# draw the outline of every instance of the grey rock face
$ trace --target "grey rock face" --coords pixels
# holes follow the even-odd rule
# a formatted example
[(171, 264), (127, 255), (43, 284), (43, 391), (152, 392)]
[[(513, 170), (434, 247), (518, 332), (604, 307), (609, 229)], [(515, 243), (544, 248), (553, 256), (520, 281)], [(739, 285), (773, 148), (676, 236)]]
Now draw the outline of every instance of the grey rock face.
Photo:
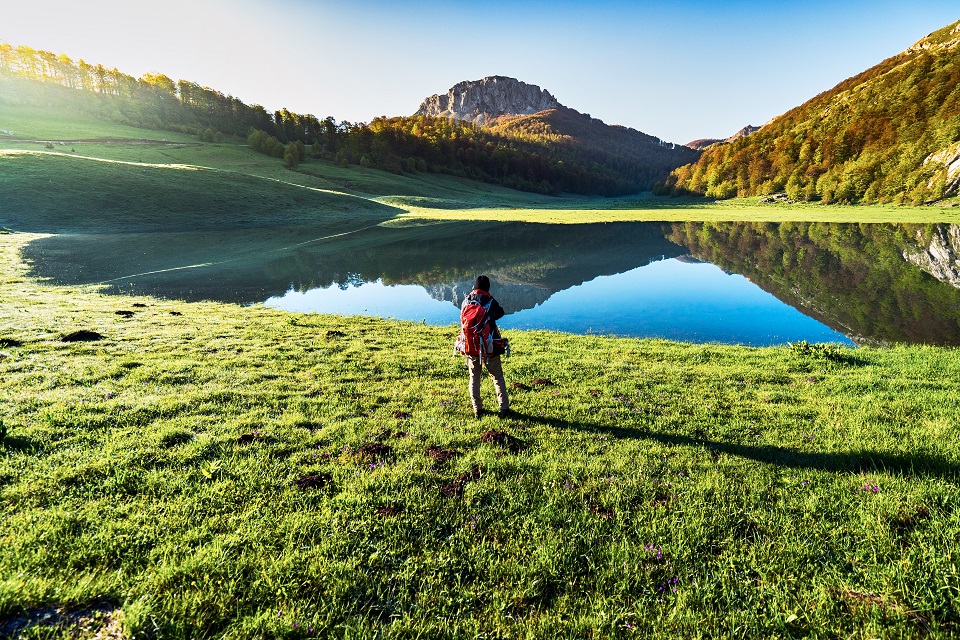
[(506, 115), (527, 115), (562, 106), (549, 92), (535, 85), (531, 85), (512, 78), (501, 76), (492, 76), (475, 81), (464, 81), (451, 88), (446, 94), (429, 96), (422, 104), (414, 115), (440, 116), (471, 121), (483, 125), (495, 118)]
[(743, 128), (731, 136), (726, 139), (727, 142), (732, 142), (744, 137), (746, 137), (759, 130), (762, 127), (757, 127), (752, 125), (748, 125)]
[[(931, 163), (937, 163), (943, 165), (946, 169), (946, 182), (944, 190), (944, 195), (948, 195), (957, 191), (960, 189), (960, 143), (955, 143), (950, 145), (946, 148), (927, 157), (923, 163), (925, 166)], [(935, 180), (931, 179), (929, 186), (933, 186)]]
[(941, 281), (960, 288), (960, 225), (938, 225), (928, 247), (920, 247), (917, 251), (905, 250), (903, 254), (904, 259)]

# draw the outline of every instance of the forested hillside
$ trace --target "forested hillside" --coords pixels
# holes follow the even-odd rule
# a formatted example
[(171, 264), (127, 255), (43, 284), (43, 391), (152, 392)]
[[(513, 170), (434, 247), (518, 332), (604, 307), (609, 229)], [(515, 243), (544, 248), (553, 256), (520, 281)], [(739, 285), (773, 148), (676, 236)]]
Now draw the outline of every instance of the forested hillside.
[(957, 188), (960, 168), (960, 21), (931, 34), (904, 52), (881, 63), (777, 118), (751, 135), (728, 144), (719, 144), (706, 149), (698, 162), (676, 169), (658, 189), (659, 193), (694, 193), (716, 198), (759, 195), (785, 191), (791, 199), (804, 201), (921, 204), (939, 199)]
[(354, 123), (279, 110), (271, 112), (259, 105), (249, 105), (232, 96), (185, 80), (174, 80), (162, 74), (146, 74), (139, 78), (59, 54), (0, 42), (0, 102), (49, 106), (93, 115), (120, 124), (193, 134), (212, 142), (235, 136), (247, 138), (255, 150), (280, 158), (291, 168), (308, 156), (402, 173), (426, 172), (450, 174), (540, 193), (567, 192), (590, 195), (619, 195), (648, 189), (679, 164), (695, 159), (695, 152), (672, 152), (672, 146), (638, 132), (633, 133), (658, 142), (644, 144), (642, 156), (628, 150), (629, 144), (606, 139), (593, 143), (567, 135), (559, 137), (521, 123), (491, 129), (467, 122), (427, 116), (379, 118), (369, 123)]
[(633, 129), (608, 124), (569, 108), (561, 106), (529, 115), (502, 118), (492, 123), (491, 131), (502, 137), (519, 141), (534, 141), (565, 155), (565, 161), (588, 167), (598, 164), (623, 178), (622, 192), (629, 192), (628, 184), (653, 184), (680, 163), (694, 161), (700, 152), (681, 145), (675, 145)]

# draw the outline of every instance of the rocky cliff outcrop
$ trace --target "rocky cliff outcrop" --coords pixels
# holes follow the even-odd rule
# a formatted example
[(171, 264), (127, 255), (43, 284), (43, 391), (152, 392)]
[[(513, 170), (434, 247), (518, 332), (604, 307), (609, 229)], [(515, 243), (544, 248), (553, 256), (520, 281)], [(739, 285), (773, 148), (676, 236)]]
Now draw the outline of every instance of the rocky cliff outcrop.
[(698, 139), (687, 143), (684, 146), (700, 151), (716, 143), (731, 143), (741, 138), (746, 137), (759, 130), (762, 127), (757, 127), (750, 125), (743, 128), (728, 138), (722, 139)]
[[(941, 281), (960, 288), (960, 225), (937, 225), (927, 247), (922, 245), (918, 250), (904, 250), (903, 255), (904, 259)], [(923, 237), (918, 234), (918, 241), (923, 241)]]
[(481, 125), (503, 116), (527, 115), (562, 106), (549, 92), (535, 85), (531, 85), (512, 78), (501, 76), (492, 76), (474, 81), (465, 81), (457, 84), (445, 94), (431, 96), (426, 99), (414, 115), (440, 116), (471, 121)]
[[(930, 155), (924, 161), (924, 166), (933, 163), (943, 165), (945, 169), (945, 185), (943, 193), (946, 196), (956, 193), (960, 187), (960, 143), (955, 143), (950, 145), (946, 148)], [(932, 178), (927, 185), (933, 188), (936, 178)]]

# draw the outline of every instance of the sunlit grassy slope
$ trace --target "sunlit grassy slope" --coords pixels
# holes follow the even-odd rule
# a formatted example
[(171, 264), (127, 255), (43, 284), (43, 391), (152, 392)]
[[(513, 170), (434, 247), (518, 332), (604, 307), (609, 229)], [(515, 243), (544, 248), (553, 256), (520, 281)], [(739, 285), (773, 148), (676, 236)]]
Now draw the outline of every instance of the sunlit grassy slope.
[[(241, 141), (208, 144), (180, 134), (131, 128), (60, 114), (0, 105), (0, 129), (11, 132), (0, 136), (0, 224), (29, 231), (67, 230), (112, 220), (96, 218), (103, 202), (123, 215), (111, 218), (129, 226), (162, 224), (175, 201), (175, 224), (208, 224), (215, 218), (221, 224), (235, 213), (265, 227), (279, 221), (330, 219), (331, 229), (339, 228), (355, 214), (361, 223), (371, 219), (460, 219), (562, 223), (629, 221), (737, 221), (780, 220), (890, 222), (959, 222), (960, 209), (947, 207), (851, 207), (814, 205), (758, 205), (755, 199), (714, 202), (708, 200), (657, 198), (646, 196), (616, 198), (554, 197), (525, 193), (463, 179), (431, 174), (401, 175), (310, 159), (293, 170), (285, 168), (279, 160), (251, 152)], [(91, 158), (116, 162), (91, 162)]]
[[(958, 521), (960, 351), (944, 349), (747, 348), (516, 331), (506, 368), (516, 417), (473, 419), (466, 396), (464, 364), (449, 354), (455, 330), (378, 319), (289, 314), (256, 307), (103, 296), (78, 289), (43, 287), (25, 278), (17, 250), (32, 235), (0, 234), (0, 520), (0, 635), (35, 637), (137, 637), (436, 638), (705, 637), (953, 637), (960, 627), (960, 525)], [(63, 342), (78, 329), (99, 333), (97, 342)]]

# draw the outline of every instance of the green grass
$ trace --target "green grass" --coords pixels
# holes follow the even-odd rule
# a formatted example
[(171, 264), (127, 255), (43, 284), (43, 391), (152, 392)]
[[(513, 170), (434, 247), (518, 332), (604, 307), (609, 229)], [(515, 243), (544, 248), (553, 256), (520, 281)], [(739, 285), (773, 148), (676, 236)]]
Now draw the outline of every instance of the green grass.
[(63, 141), (76, 141), (94, 139), (118, 139), (125, 138), (133, 140), (141, 139), (177, 142), (195, 142), (197, 137), (169, 131), (160, 131), (143, 129), (122, 125), (81, 114), (74, 113), (71, 109), (52, 106), (46, 109), (29, 106), (0, 102), (0, 129), (10, 133), (0, 134), (0, 141), (7, 143), (24, 140)]
[[(366, 318), (288, 314), (255, 307), (104, 296), (75, 289), (42, 286), (25, 278), (17, 251), (31, 236), (0, 236), (0, 419), (6, 431), (0, 456), (0, 634), (47, 614), (50, 625), (27, 626), (23, 637), (68, 637), (78, 620), (138, 637), (825, 637), (953, 637), (960, 627), (959, 520), (960, 445), (959, 352), (925, 347), (843, 349), (805, 345), (764, 349), (530, 332), (511, 333), (514, 355), (505, 362), (508, 381), (531, 387), (512, 390), (514, 418), (473, 420), (465, 392), (466, 368), (450, 352), (455, 330)], [(480, 437), (487, 430), (503, 430), (524, 444), (516, 453)], [(81, 328), (100, 332), (100, 342), (63, 343), (60, 337)], [(429, 457), (428, 447), (456, 449), (460, 455), (442, 464)], [(360, 453), (378, 440), (389, 448), (377, 457)], [(300, 490), (293, 482), (317, 475), (319, 487)]]

